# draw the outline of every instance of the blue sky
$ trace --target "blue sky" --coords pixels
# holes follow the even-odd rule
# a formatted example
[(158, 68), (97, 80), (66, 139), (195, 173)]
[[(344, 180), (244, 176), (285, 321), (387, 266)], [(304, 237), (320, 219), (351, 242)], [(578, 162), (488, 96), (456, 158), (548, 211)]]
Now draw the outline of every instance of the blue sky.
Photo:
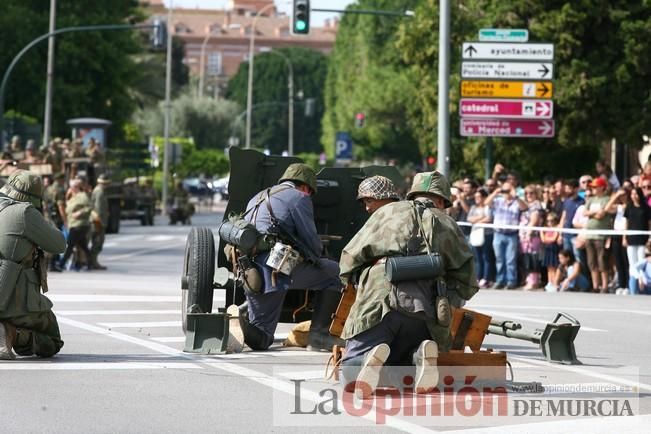
[[(196, 7), (201, 8), (220, 9), (225, 7), (228, 2), (227, 0), (173, 0), (173, 4), (177, 7), (192, 8)], [(338, 9), (344, 9), (348, 4), (355, 3), (355, 0), (311, 0), (311, 8)], [(324, 20), (335, 15), (328, 13), (313, 13), (311, 17), (313, 25), (321, 26)], [(279, 10), (289, 14), (292, 2), (287, 0), (276, 0), (275, 2)], [(170, 0), (165, 0), (165, 4), (169, 6)]]

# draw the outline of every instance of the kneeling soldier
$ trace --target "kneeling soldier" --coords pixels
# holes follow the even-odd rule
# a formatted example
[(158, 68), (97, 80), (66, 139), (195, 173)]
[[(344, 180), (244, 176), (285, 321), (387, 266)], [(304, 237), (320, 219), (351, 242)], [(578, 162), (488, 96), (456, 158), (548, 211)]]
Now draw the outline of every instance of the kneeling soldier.
[[(450, 344), (450, 317), (449, 304), (460, 305), (463, 299), (468, 300), (478, 291), (472, 253), (455, 221), (446, 214), (444, 209), (450, 206), (450, 185), (443, 175), (435, 172), (417, 174), (405, 201), (387, 204), (376, 210), (361, 229), (342, 251), (340, 266), (342, 279), (350, 282), (358, 276), (357, 296), (345, 324), (342, 338), (346, 339), (346, 349), (342, 363), (342, 378), (347, 388), (355, 380), (366, 385), (356, 391), (363, 396), (377, 387), (383, 365), (395, 366), (409, 364), (416, 364), (415, 390), (430, 390), (438, 384), (437, 356), (439, 351), (447, 351)], [(408, 276), (403, 281), (385, 272), (386, 262), (397, 263), (396, 259), (426, 259), (432, 257), (439, 266), (424, 268), (426, 276)]]
[(40, 293), (41, 288), (47, 292), (47, 264), (44, 260), (43, 251), (53, 254), (61, 254), (65, 249), (66, 244), (62, 232), (46, 221), (42, 213), (41, 206), (43, 185), (40, 177), (27, 171), (18, 171), (11, 175), (7, 184), (0, 189), (0, 359), (15, 359), (13, 351), (22, 356), (35, 355), (43, 357), (50, 357), (58, 353), (63, 345), (56, 318), (51, 309), (52, 305), (51, 301)]

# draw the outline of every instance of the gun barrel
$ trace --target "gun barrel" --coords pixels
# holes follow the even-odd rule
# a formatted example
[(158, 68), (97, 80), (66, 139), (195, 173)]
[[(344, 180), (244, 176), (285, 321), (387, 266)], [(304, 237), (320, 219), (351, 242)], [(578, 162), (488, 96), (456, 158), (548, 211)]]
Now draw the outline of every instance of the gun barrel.
[(518, 324), (520, 327), (513, 329), (505, 327), (491, 323), (488, 328), (488, 333), (531, 342), (538, 344), (540, 344), (543, 331), (544, 330), (536, 329), (532, 331), (526, 330), (521, 329), (521, 325)]
[(514, 321), (508, 320), (504, 320), (493, 318), (492, 318), (489, 324), (499, 327), (503, 329), (516, 330), (518, 330), (522, 328), (521, 324)]

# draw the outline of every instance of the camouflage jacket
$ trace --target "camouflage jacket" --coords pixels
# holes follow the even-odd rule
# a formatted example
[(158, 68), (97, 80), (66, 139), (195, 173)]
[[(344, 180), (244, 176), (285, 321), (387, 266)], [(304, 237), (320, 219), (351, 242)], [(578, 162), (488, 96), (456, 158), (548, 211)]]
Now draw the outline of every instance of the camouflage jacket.
[[(385, 276), (385, 263), (381, 259), (390, 256), (404, 256), (407, 251), (407, 244), (413, 236), (417, 222), (414, 210), (414, 201), (402, 201), (383, 206), (371, 215), (368, 221), (343, 249), (340, 262), (341, 275), (343, 279), (349, 281), (354, 274), (359, 273), (356, 301), (353, 305), (344, 327), (342, 338), (348, 339), (377, 325), (390, 310), (388, 298), (392, 286)], [(478, 291), (472, 251), (454, 220), (442, 211), (432, 207), (429, 201), (424, 202), (429, 205), (424, 211), (422, 220), (423, 228), (433, 252), (441, 253), (448, 289), (467, 301)], [(434, 320), (427, 324), (431, 335), (445, 351), (451, 342), (449, 329), (438, 325)], [(427, 253), (427, 246), (422, 242), (420, 253)]]
[(109, 206), (108, 199), (105, 192), (104, 188), (97, 185), (93, 190), (91, 196), (92, 209), (96, 212), (100, 219), (102, 226), (105, 227), (108, 225), (109, 215)]
[[(73, 228), (85, 226), (90, 226), (90, 216), (92, 209), (92, 205), (89, 196), (84, 192), (79, 192), (72, 197), (67, 203), (66, 208), (67, 219), (69, 228)], [(74, 215), (79, 211), (80, 215)]]

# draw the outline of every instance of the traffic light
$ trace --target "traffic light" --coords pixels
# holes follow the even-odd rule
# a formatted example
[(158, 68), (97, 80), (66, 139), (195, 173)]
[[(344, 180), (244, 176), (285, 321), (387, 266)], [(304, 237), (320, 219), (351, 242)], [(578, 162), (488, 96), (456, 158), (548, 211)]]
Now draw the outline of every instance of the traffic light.
[(167, 24), (164, 20), (156, 19), (152, 22), (154, 26), (150, 37), (151, 43), (154, 48), (161, 48), (166, 46), (167, 42)]
[(292, 34), (299, 35), (305, 35), (309, 34), (310, 28), (310, 4), (309, 0), (293, 0), (292, 28)]
[(365, 119), (365, 114), (361, 112), (360, 112), (355, 115), (355, 126), (356, 128), (360, 128), (364, 127)]
[(436, 157), (433, 156), (433, 155), (429, 155), (427, 159), (427, 163), (430, 168), (433, 168), (436, 163)]

